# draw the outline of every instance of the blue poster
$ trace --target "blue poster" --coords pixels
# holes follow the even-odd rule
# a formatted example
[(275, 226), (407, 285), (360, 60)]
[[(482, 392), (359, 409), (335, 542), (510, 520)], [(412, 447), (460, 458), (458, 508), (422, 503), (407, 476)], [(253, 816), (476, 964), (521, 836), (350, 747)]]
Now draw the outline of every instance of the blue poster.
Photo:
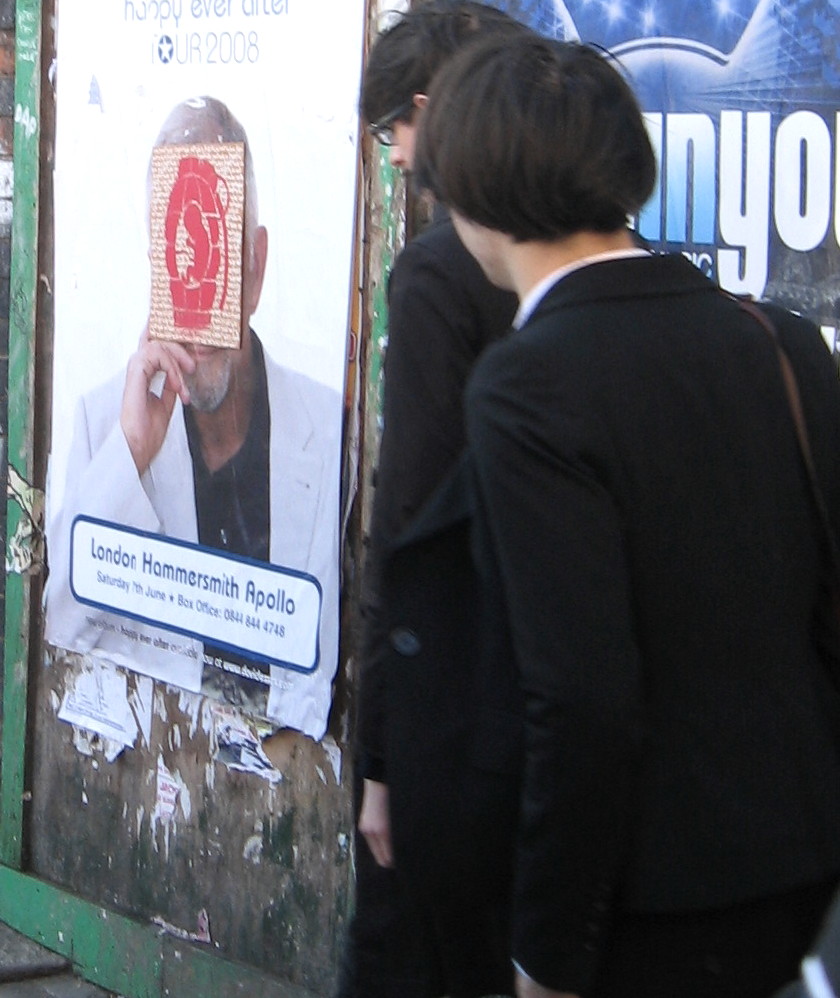
[(840, 164), (835, 153), (840, 111), (840, 0), (712, 0), (707, 4), (676, 0), (508, 0), (500, 5), (543, 34), (603, 46), (617, 59), (640, 100), (660, 167), (656, 191), (636, 222), (640, 232), (655, 250), (684, 252), (695, 264), (730, 290), (765, 297), (808, 315), (822, 326), (827, 343), (835, 350), (840, 296), (840, 209), (835, 195)]

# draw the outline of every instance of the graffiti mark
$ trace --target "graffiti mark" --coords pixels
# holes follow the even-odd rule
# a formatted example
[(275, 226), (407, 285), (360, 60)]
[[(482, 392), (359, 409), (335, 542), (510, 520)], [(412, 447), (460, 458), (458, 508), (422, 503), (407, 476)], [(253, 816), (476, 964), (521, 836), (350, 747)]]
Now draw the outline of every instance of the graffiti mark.
[(31, 139), (36, 132), (38, 127), (38, 120), (28, 107), (24, 108), (19, 102), (16, 106), (14, 119), (16, 124), (20, 126), (23, 133), (27, 139)]

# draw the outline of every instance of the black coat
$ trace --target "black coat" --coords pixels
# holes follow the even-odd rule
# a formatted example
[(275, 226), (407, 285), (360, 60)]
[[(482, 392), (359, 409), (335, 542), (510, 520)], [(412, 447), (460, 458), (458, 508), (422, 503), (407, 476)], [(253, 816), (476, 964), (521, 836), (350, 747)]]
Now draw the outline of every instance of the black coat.
[(499, 589), (485, 590), (478, 581), (470, 548), (473, 538), (471, 474), (465, 461), (402, 535), (385, 563), (383, 621), (389, 628), (386, 694), (385, 752), (388, 768), (395, 858), (431, 928), (449, 995), (512, 993), (509, 923), (513, 839), (519, 800), (522, 718), (514, 660), (506, 635), (500, 629)]
[[(463, 394), (468, 376), (482, 350), (509, 330), (517, 298), (492, 286), (459, 240), (449, 219), (439, 211), (431, 227), (407, 245), (397, 260), (389, 285), (388, 343), (385, 361), (383, 432), (378, 466), (365, 586), (357, 766), (357, 775), (389, 782), (396, 819), (397, 876), (375, 868), (363, 841), (357, 845), (357, 901), (352, 933), (355, 996), (476, 994), (510, 990), (507, 891), (489, 893), (483, 883), (468, 912), (437, 903), (451, 893), (452, 878), (437, 878), (434, 890), (420, 858), (442, 846), (461, 857), (450, 836), (463, 825), (453, 821), (444, 829), (436, 819), (443, 801), (452, 819), (454, 806), (464, 805), (459, 786), (439, 794), (440, 781), (450, 781), (464, 752), (453, 748), (467, 729), (454, 730), (448, 716), (464, 699), (476, 652), (469, 639), (471, 623), (454, 625), (462, 607), (472, 614), (475, 586), (466, 551), (468, 519), (447, 513), (455, 546), (433, 540), (428, 552), (419, 544), (419, 565), (398, 557), (387, 565), (397, 537), (413, 523), (433, 492), (452, 470), (464, 448)], [(447, 644), (437, 644), (434, 665), (425, 675), (425, 653), (401, 655), (391, 642), (392, 630), (403, 627), (394, 638), (402, 650), (412, 650), (403, 608), (407, 599), (418, 618), (447, 634)], [(509, 846), (511, 831), (491, 823), (488, 831)], [(412, 826), (421, 834), (414, 843), (406, 830)]]
[(380, 602), (389, 596), (378, 583), (383, 563), (398, 537), (455, 466), (465, 446), (463, 399), (467, 379), (477, 358), (487, 346), (508, 332), (516, 309), (516, 297), (491, 285), (458, 237), (448, 216), (439, 209), (431, 226), (408, 243), (397, 259), (389, 284), (388, 342), (384, 364), (383, 422), (365, 577), (362, 676), (358, 726), (362, 775), (384, 780), (387, 763), (384, 744), (387, 659), (390, 654), (389, 626), (380, 619)]
[[(584, 994), (597, 966), (611, 912), (684, 912), (733, 904), (825, 879), (840, 870), (840, 777), (834, 720), (836, 700), (815, 642), (814, 622), (823, 572), (823, 549), (773, 345), (763, 330), (681, 257), (651, 257), (601, 262), (572, 273), (552, 289), (523, 328), (484, 353), (466, 394), (468, 434), (478, 485), (474, 524), (484, 539), (477, 552), (486, 581), (501, 584), (501, 622), (525, 697), (526, 758), (515, 868), (513, 955), (534, 978), (555, 989)], [(840, 393), (836, 367), (813, 324), (768, 307), (799, 376), (816, 465), (836, 529), (840, 534)]]

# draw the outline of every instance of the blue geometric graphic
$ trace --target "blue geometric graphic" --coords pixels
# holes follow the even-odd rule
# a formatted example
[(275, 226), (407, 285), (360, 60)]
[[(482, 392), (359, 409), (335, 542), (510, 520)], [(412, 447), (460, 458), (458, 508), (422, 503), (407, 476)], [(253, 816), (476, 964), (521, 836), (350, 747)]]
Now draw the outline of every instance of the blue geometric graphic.
[(840, 0), (493, 0), (500, 7), (541, 33), (561, 40), (589, 42), (611, 52), (633, 89), (646, 116), (659, 167), (656, 190), (635, 224), (655, 248), (684, 250), (696, 264), (734, 290), (766, 295), (835, 328), (840, 345), (840, 95)]
[(628, 45), (639, 47), (656, 40), (668, 40), (726, 56), (735, 48), (758, 5), (760, 0), (708, 0), (702, 3), (682, 3), (671, 0), (644, 0), (640, 3), (629, 0), (566, 0), (565, 5), (582, 41), (595, 41), (611, 50), (619, 50)]
[(687, 0), (495, 0), (498, 5), (543, 34), (566, 40), (579, 40), (601, 46), (614, 54), (630, 77), (644, 110), (710, 111), (722, 107), (747, 109), (780, 106), (789, 101), (819, 110), (838, 105), (836, 89), (840, 86), (840, 0)]

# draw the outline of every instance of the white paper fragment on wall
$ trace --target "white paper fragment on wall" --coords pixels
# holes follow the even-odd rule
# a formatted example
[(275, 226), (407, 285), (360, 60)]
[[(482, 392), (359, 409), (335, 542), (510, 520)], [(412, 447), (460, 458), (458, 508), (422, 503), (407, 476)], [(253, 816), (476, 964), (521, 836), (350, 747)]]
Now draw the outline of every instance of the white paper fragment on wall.
[(152, 678), (136, 675), (134, 679), (134, 689), (129, 696), (129, 704), (134, 714), (135, 720), (147, 747), (151, 747), (151, 733), (154, 684)]
[(254, 834), (247, 839), (243, 851), (243, 859), (256, 865), (261, 862), (262, 852), (262, 835)]
[(340, 785), (341, 781), (342, 761), (342, 755), (341, 750), (333, 737), (329, 735), (322, 740), (321, 744), (324, 751), (327, 756), (333, 771), (336, 784)]
[(176, 811), (181, 784), (168, 770), (160, 756), (158, 759), (155, 808), (153, 814), (153, 819), (165, 823), (171, 821)]
[(263, 750), (260, 738), (255, 728), (239, 713), (227, 708), (214, 706), (213, 712), (214, 722), (214, 759), (231, 769), (252, 773), (261, 776), (273, 784), (283, 779), (282, 773), (274, 767)]
[(128, 701), (126, 675), (108, 663), (88, 660), (74, 677), (68, 676), (67, 688), (58, 715), (59, 719), (96, 733), (104, 738), (123, 746), (133, 746), (136, 740), (138, 726)]
[(180, 939), (187, 941), (211, 944), (217, 946), (213, 941), (210, 932), (209, 916), (205, 908), (200, 910), (197, 917), (197, 928), (194, 933), (176, 926), (159, 916), (152, 917), (152, 922), (157, 925), (166, 933)]

